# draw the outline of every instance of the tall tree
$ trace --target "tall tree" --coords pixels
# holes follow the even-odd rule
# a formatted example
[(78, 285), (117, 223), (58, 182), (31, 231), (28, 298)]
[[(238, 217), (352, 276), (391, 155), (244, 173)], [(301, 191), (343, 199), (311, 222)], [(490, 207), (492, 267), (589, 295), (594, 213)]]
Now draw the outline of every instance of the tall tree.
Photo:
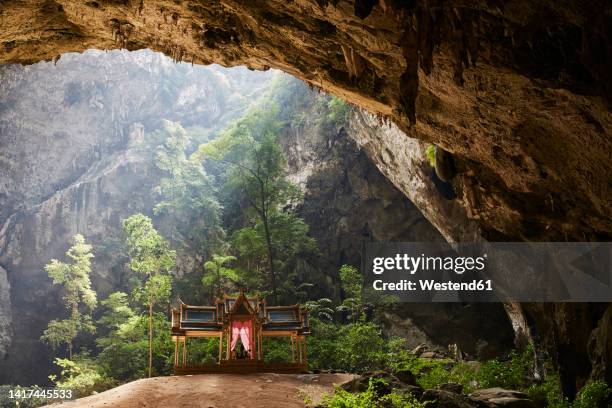
[(126, 242), (130, 259), (129, 266), (132, 270), (143, 275), (145, 280), (140, 293), (144, 304), (148, 309), (149, 343), (149, 363), (148, 372), (150, 378), (152, 374), (153, 313), (154, 307), (157, 303), (168, 302), (171, 292), (171, 285), (172, 281), (169, 272), (174, 268), (176, 255), (175, 251), (171, 250), (166, 240), (155, 229), (150, 218), (142, 214), (135, 214), (123, 221), (123, 230), (126, 237)]
[(156, 188), (161, 199), (154, 209), (155, 214), (165, 215), (169, 217), (170, 240), (184, 248), (189, 248), (197, 254), (201, 254), (205, 257), (210, 256), (220, 245), (224, 236), (224, 232), (221, 226), (221, 206), (215, 196), (215, 188), (212, 177), (206, 173), (201, 161), (196, 158), (188, 157), (187, 151), (191, 141), (191, 133), (177, 123), (164, 121), (164, 127), (151, 137), (155, 140), (163, 140), (156, 148), (156, 165), (164, 174)]
[(344, 294), (344, 298), (342, 304), (337, 309), (340, 311), (347, 311), (353, 322), (357, 322), (362, 317), (364, 306), (362, 300), (363, 276), (355, 266), (345, 264), (341, 266), (339, 273), (341, 282), (341, 286)]
[(236, 191), (248, 205), (257, 220), (261, 223), (267, 256), (270, 285), (273, 298), (278, 301), (278, 287), (275, 261), (276, 255), (272, 235), (271, 222), (280, 206), (297, 197), (299, 189), (285, 179), (285, 159), (278, 141), (281, 123), (277, 118), (277, 108), (273, 105), (257, 109), (253, 109), (242, 119), (236, 122), (220, 134), (218, 138), (200, 147), (197, 158), (203, 156), (227, 165), (226, 179), (228, 185)]
[(228, 265), (237, 260), (235, 256), (223, 256), (214, 254), (211, 259), (204, 264), (205, 273), (202, 279), (202, 284), (206, 286), (214, 286), (214, 289), (212, 290), (213, 296), (221, 296), (223, 285), (228, 282), (237, 283), (241, 280), (237, 272)]
[(78, 334), (84, 331), (93, 333), (95, 329), (90, 315), (97, 304), (96, 292), (91, 288), (90, 274), (91, 272), (92, 246), (86, 243), (82, 235), (78, 234), (73, 237), (74, 244), (66, 253), (66, 257), (70, 259), (69, 263), (62, 262), (55, 259), (45, 266), (45, 270), (56, 285), (61, 285), (64, 291), (63, 302), (70, 313), (68, 318), (61, 320), (51, 320), (41, 339), (56, 348), (63, 343), (67, 344), (70, 360), (73, 355), (73, 343)]

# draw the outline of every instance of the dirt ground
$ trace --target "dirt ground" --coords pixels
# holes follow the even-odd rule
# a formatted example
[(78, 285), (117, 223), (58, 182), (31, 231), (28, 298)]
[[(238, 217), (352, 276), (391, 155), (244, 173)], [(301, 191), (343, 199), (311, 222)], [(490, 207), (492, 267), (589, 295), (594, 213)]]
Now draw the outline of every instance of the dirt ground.
[(242, 375), (220, 374), (160, 377), (135, 381), (86, 398), (54, 404), (48, 407), (61, 408), (163, 408), (184, 407), (213, 408), (283, 408), (304, 407), (305, 396), (315, 404), (319, 401), (324, 393), (331, 394), (335, 386), (354, 378), (349, 374), (254, 374)]

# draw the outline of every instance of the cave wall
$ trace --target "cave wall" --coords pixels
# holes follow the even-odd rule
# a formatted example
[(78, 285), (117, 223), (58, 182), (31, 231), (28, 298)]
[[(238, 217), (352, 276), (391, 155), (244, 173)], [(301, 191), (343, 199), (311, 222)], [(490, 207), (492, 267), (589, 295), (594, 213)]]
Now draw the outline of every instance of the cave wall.
[[(354, 109), (349, 112), (347, 120), (339, 124), (322, 122), (322, 115), (316, 111), (316, 92), (297, 88), (295, 98), (305, 101), (296, 112), (302, 120), (292, 121), (284, 130), (281, 140), (288, 162), (289, 178), (300, 186), (304, 194), (303, 202), (297, 207), (297, 213), (310, 225), (310, 234), (316, 239), (323, 256), (317, 259), (320, 269), (335, 273), (341, 264), (351, 264), (361, 269), (364, 244), (371, 242), (443, 242), (445, 238), (425, 216), (431, 216), (433, 221), (448, 228), (469, 231), (472, 226), (460, 207), (435, 185), (433, 169), (427, 161), (422, 142), (409, 140), (411, 148), (404, 151), (410, 157), (409, 166), (394, 162), (396, 168), (408, 169), (412, 174), (410, 187), (402, 184), (394, 185), (394, 179), (382, 173), (378, 161), (379, 156), (402, 155), (400, 147), (385, 148), (385, 140), (406, 140), (406, 136), (393, 125), (384, 126), (374, 117)], [(503, 356), (513, 347), (514, 337), (512, 326), (501, 304), (419, 303), (403, 302), (376, 313), (387, 336), (402, 337), (410, 349), (423, 344), (444, 350), (450, 345), (457, 345), (466, 357), (485, 359)], [(428, 212), (424, 215), (412, 200), (427, 204)], [(328, 287), (338, 287), (339, 277), (333, 274), (336, 284)]]

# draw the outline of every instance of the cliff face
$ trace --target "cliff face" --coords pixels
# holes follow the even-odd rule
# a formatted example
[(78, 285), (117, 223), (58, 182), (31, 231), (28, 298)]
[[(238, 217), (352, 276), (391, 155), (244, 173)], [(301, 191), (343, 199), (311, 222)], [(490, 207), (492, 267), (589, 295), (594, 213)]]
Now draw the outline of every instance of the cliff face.
[[(394, 126), (383, 126), (369, 115), (351, 110), (342, 124), (326, 122), (316, 108), (315, 92), (299, 88), (294, 91), (296, 98), (305, 101), (296, 113), (302, 119), (286, 127), (281, 140), (288, 159), (290, 178), (302, 187), (304, 200), (297, 210), (309, 225), (311, 234), (316, 238), (323, 256), (322, 269), (336, 272), (341, 264), (361, 265), (364, 245), (370, 242), (442, 242), (445, 238), (434, 226), (439, 227), (441, 231), (463, 230), (465, 235), (473, 227), (455, 200), (451, 200), (433, 182), (433, 170), (427, 162), (422, 143), (409, 139), (412, 148), (406, 151), (412, 182), (408, 185), (394, 185), (394, 178), (381, 173), (375, 146), (388, 153), (384, 141), (407, 137)], [(383, 328), (388, 335), (403, 337), (410, 348), (425, 343), (443, 348), (454, 343), (465, 353), (478, 358), (494, 358), (512, 348), (514, 332), (501, 304), (438, 304), (403, 303), (382, 313)], [(421, 213), (416, 204), (427, 204), (427, 213)], [(364, 140), (371, 141), (360, 147)]]
[(67, 55), (59, 64), (45, 63), (26, 67), (5, 65), (0, 70), (0, 233), (0, 383), (45, 383), (52, 360), (50, 350), (38, 340), (47, 322), (63, 313), (59, 291), (53, 287), (42, 267), (53, 258), (62, 259), (74, 234), (81, 233), (96, 247), (92, 278), (94, 287), (101, 298), (123, 286), (124, 259), (120, 249), (120, 221), (135, 212), (150, 213), (158, 198), (153, 191), (160, 176), (146, 142), (147, 136), (160, 126), (162, 119), (180, 121), (185, 126), (197, 126), (203, 138), (228, 123), (230, 119), (240, 115), (271, 79), (271, 73), (251, 73), (243, 68), (229, 71), (216, 67), (206, 68), (175, 64), (167, 58), (150, 52), (94, 52), (83, 55)]

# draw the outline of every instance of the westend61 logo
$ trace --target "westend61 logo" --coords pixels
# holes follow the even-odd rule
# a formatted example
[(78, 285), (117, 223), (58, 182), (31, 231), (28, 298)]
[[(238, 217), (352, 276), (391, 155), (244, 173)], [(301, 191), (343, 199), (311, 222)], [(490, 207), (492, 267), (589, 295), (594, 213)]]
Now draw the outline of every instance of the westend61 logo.
[(500, 242), (492, 243), (473, 243), (366, 243), (366, 252), (362, 269), (364, 276), (364, 298), (372, 302), (385, 299), (409, 302), (561, 302), (565, 301), (588, 302), (612, 302), (612, 242), (572, 242), (554, 243)]
[(379, 275), (389, 270), (403, 271), (413, 275), (419, 271), (451, 271), (459, 275), (463, 274), (467, 271), (484, 271), (487, 254), (477, 257), (427, 256), (424, 253), (419, 256), (411, 256), (407, 254), (397, 254), (393, 257), (375, 257), (373, 260), (372, 273)]

